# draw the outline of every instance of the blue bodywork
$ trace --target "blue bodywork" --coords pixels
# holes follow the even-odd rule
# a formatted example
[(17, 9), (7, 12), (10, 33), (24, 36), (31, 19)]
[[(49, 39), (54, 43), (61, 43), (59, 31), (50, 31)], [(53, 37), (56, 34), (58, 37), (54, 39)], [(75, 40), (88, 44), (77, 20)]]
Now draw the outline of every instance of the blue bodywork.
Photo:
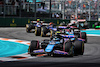
[(58, 54), (67, 55), (68, 53), (63, 51), (57, 50), (52, 51), (56, 54)]
[(38, 24), (34, 25), (37, 27), (41, 27), (43, 25), (36, 25)]
[(76, 36), (72, 35), (61, 35), (62, 37), (67, 38), (74, 38)]
[[(64, 54), (62, 55), (69, 54), (67, 52), (58, 50), (54, 50), (55, 45), (56, 46), (63, 45), (61, 43), (65, 44), (63, 42), (67, 42), (70, 38), (71, 42), (74, 42), (76, 38), (75, 39), (75, 36), (73, 32), (69, 32), (67, 31), (66, 31), (64, 36), (64, 34), (60, 34), (61, 37), (64, 38), (64, 41), (62, 42), (58, 39), (60, 38), (55, 37), (50, 41), (49, 42), (49, 43), (46, 47), (44, 51), (44, 52), (48, 53), (52, 53), (52, 52), (56, 54)], [(47, 29), (50, 29), (54, 31), (57, 31), (57, 28), (53, 28), (53, 26), (47, 26)], [(65, 30), (66, 26), (59, 26), (59, 28), (64, 28)], [(78, 38), (77, 39), (80, 41), (84, 41), (84, 39)], [(39, 51), (35, 51), (38, 52), (42, 52), (43, 50)]]
[(58, 28), (65, 29), (67, 29), (67, 26), (58, 26)]
[(60, 42), (58, 41), (50, 41), (45, 50), (45, 52), (52, 52), (53, 49), (56, 44), (60, 44)]
[(47, 52), (51, 52), (53, 49), (55, 45), (55, 44), (50, 45), (52, 44), (48, 44), (45, 50)]
[(53, 25), (49, 25), (51, 26), (47, 26), (47, 29), (55, 31), (57, 31), (57, 28), (53, 27)]

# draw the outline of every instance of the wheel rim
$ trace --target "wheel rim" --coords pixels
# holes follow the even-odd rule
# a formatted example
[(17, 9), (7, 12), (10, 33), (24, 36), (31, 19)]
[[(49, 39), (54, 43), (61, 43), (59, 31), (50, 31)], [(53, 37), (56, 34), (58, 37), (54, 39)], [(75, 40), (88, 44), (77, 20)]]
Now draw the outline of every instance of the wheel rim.
[(37, 33), (37, 27), (35, 27), (35, 36)]
[(43, 36), (43, 28), (41, 28), (41, 36)]
[(27, 24), (26, 26), (26, 30), (28, 33), (28, 28), (27, 30), (28, 26)]
[(50, 30), (51, 34), (50, 35), (52, 36), (52, 29), (51, 32)]
[(82, 52), (84, 52), (84, 43), (82, 43)]
[(27, 33), (28, 31), (28, 29), (26, 28)]
[(28, 25), (26, 25), (26, 28), (28, 28)]

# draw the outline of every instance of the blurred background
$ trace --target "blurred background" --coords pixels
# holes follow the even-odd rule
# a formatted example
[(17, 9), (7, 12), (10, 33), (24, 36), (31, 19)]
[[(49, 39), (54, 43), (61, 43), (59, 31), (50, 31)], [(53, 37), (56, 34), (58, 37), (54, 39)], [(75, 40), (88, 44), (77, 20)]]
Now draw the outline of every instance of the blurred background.
[(88, 20), (93, 20), (97, 21), (100, 16), (100, 0), (0, 0), (0, 17), (33, 17), (37, 18), (35, 17), (50, 18), (57, 18), (66, 19), (70, 19), (70, 15), (72, 14), (76, 14), (79, 19), (82, 16)]

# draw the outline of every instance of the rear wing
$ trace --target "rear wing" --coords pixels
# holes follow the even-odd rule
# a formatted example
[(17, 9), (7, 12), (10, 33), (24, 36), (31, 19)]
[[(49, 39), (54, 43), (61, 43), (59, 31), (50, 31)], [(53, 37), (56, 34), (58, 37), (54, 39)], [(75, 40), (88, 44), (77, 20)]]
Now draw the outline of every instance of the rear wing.
[(46, 26), (50, 24), (47, 22), (42, 22), (42, 25)]
[(77, 22), (86, 22), (86, 19), (78, 19)]
[(72, 35), (63, 35), (61, 34), (62, 37), (67, 38), (74, 38), (76, 36)]
[(50, 28), (51, 30), (56, 31), (57, 31), (57, 28)]
[[(31, 23), (37, 23), (37, 21), (31, 21)], [(40, 21), (42, 23), (45, 21)]]
[(79, 29), (75, 26), (70, 26), (71, 29), (75, 28), (73, 29)]
[(43, 23), (48, 23), (49, 25), (50, 22), (43, 21)]
[(37, 21), (31, 21), (31, 23), (37, 23)]
[(58, 26), (58, 28), (63, 29), (67, 29), (67, 26)]

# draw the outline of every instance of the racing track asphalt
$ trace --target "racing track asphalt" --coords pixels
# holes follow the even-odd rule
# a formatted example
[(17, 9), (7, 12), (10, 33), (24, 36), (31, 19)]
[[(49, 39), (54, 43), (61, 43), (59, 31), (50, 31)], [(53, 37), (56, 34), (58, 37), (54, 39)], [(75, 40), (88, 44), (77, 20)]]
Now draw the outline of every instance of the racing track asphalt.
[[(27, 67), (52, 67), (50, 66), (55, 67), (66, 67), (64, 66), (69, 67), (73, 67), (71, 66), (78, 67), (85, 67), (83, 66), (88, 67), (86, 66), (91, 67), (100, 67), (100, 37), (88, 37), (88, 43), (85, 44), (85, 51), (83, 56), (79, 55), (80, 56), (68, 57), (41, 57), (33, 59), (24, 60), (16, 62), (0, 62), (0, 67), (6, 66), (9, 67), (13, 66), (14, 67), (24, 67), (22, 66)], [(35, 36), (34, 33), (26, 33), (24, 26), (23, 28), (0, 28), (0, 37), (2, 37), (14, 39), (27, 40), (27, 41), (36, 40), (42, 41), (43, 39), (47, 39), (50, 37), (45, 37)]]

